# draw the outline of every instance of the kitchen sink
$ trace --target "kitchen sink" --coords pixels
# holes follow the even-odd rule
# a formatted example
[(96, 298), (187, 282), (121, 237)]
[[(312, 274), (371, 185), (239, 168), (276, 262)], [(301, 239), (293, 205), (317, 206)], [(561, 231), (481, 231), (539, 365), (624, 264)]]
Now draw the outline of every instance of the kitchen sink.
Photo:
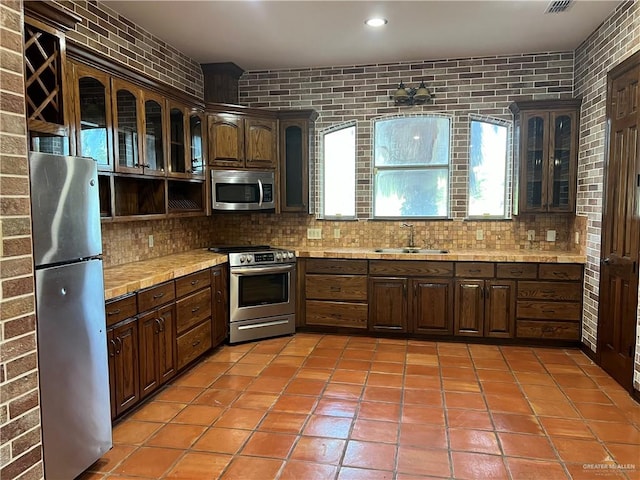
[(399, 253), (422, 254), (445, 254), (449, 253), (449, 250), (441, 249), (426, 249), (407, 247), (402, 248), (383, 248), (375, 249), (374, 252), (379, 253)]

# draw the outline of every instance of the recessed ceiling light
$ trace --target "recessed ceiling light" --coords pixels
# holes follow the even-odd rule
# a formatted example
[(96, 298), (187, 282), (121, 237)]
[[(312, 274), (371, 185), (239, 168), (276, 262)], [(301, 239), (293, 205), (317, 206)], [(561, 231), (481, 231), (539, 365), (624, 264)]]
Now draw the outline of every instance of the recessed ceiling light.
[(365, 24), (372, 27), (380, 27), (388, 23), (387, 19), (381, 18), (370, 18), (365, 21)]

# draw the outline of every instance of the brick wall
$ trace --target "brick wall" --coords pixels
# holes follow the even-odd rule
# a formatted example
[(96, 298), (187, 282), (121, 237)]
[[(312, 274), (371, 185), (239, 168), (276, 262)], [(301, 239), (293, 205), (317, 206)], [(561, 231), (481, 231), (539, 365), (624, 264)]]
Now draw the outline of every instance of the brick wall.
[(0, 0), (0, 238), (0, 476), (4, 479), (38, 479), (43, 477), (38, 386), (34, 290), (26, 127), (24, 100), (22, 15), (22, 1)]
[[(597, 332), (600, 244), (603, 189), (603, 170), (605, 154), (605, 133), (607, 72), (632, 54), (640, 49), (640, 3), (636, 1), (622, 3), (616, 10), (576, 51), (576, 94), (583, 96), (579, 159), (577, 200), (579, 213), (588, 216), (587, 229), (588, 238), (586, 247), (587, 259), (584, 301), (583, 332), (583, 341), (593, 352), (597, 348)], [(640, 337), (636, 341), (635, 375), (634, 387), (640, 390)], [(639, 305), (637, 333), (640, 335), (640, 306)]]

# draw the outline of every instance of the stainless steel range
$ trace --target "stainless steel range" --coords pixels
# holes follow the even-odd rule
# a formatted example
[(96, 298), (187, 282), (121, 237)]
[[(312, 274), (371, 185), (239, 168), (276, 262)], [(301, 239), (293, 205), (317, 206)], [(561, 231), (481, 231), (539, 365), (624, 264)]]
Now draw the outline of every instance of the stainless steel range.
[(282, 335), (295, 333), (295, 310), (296, 258), (293, 251), (262, 246), (256, 247), (234, 247), (224, 246), (210, 249), (222, 253), (228, 253), (230, 278), (229, 287), (230, 303), (230, 313), (229, 344)]

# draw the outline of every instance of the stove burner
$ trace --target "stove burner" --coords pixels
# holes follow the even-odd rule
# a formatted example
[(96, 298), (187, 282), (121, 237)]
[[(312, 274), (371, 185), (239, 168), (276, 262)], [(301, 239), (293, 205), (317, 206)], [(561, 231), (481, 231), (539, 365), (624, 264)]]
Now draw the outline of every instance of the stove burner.
[(213, 246), (208, 248), (209, 251), (216, 253), (224, 253), (222, 254), (233, 253), (249, 252), (258, 251), (269, 250), (272, 248), (267, 245), (240, 245), (236, 246), (232, 245), (222, 245), (218, 246)]

